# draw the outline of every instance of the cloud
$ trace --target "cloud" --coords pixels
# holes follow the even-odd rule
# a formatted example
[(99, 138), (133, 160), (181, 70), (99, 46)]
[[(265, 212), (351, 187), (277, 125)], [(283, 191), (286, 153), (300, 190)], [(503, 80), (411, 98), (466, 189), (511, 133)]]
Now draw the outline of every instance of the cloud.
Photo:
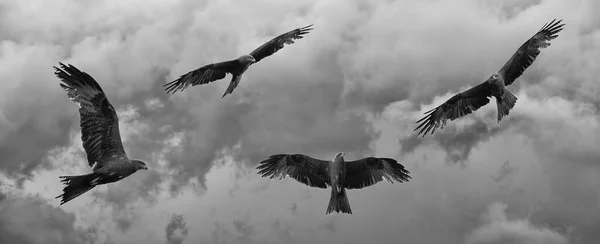
[(27, 197), (14, 196), (9, 199), (0, 201), (0, 241), (3, 243), (21, 243), (25, 244), (32, 243), (59, 243), (63, 244), (72, 243), (94, 243), (95, 239), (95, 233), (94, 229), (84, 229), (78, 228), (74, 225), (75, 219), (75, 215), (49, 205), (45, 200), (33, 196)]
[[(459, 129), (452, 127), (453, 131), (448, 129), (436, 132), (434, 135), (425, 135), (432, 138), (447, 154), (446, 159), (447, 162), (464, 164), (468, 159), (473, 148), (474, 148), (480, 143), (488, 140), (495, 135), (503, 131), (508, 129), (510, 125), (514, 125), (513, 121), (519, 118), (514, 116), (506, 119), (501, 126), (491, 126), (483, 120), (479, 119), (475, 119), (473, 123), (465, 126)], [(421, 145), (426, 139), (414, 135), (410, 137), (400, 139), (401, 149), (402, 154), (410, 153)]]
[(234, 220), (233, 225), (235, 229), (235, 230), (241, 235), (237, 238), (242, 241), (246, 241), (251, 240), (251, 238), (255, 233), (255, 228), (244, 221), (240, 220)]
[[(170, 222), (162, 214), (184, 216), (189, 239), (220, 243), (387, 243), (403, 239), (403, 243), (464, 243), (466, 233), (488, 226), (480, 223), (478, 215), (495, 202), (504, 202), (536, 230), (570, 227), (572, 231), (562, 237), (583, 243), (598, 243), (597, 195), (598, 101), (600, 20), (596, 1), (576, 0), (486, 1), (379, 1), (375, 0), (291, 1), (262, 0), (250, 3), (234, 0), (206, 1), (126, 1), (79, 2), (68, 0), (35, 2), (5, 1), (0, 4), (0, 138), (0, 175), (26, 193), (38, 193), (48, 200), (61, 190), (57, 174), (90, 172), (80, 142), (77, 108), (60, 89), (50, 67), (60, 61), (72, 64), (96, 78), (119, 113), (124, 146), (129, 156), (145, 161), (151, 168), (114, 184), (99, 187), (62, 208), (39, 207), (60, 217), (66, 212), (75, 219), (62, 222), (98, 225), (106, 240), (121, 243), (150, 243), (165, 240), (163, 232)], [(253, 168), (257, 162), (275, 153), (302, 153), (329, 160), (338, 151), (348, 152), (350, 158), (379, 155), (398, 158), (412, 173), (414, 180), (405, 184), (378, 184), (367, 189), (348, 192), (354, 216), (323, 216), (329, 192), (305, 187), (290, 179), (278, 181), (259, 178)], [(563, 17), (568, 25), (517, 82), (508, 88), (520, 97), (511, 115), (499, 124), (494, 121), (494, 102), (469, 116), (452, 122), (432, 136), (417, 139), (412, 131), (423, 112), (455, 94), (479, 83), (502, 66), (515, 50), (547, 21)], [(161, 85), (204, 64), (232, 59), (249, 52), (277, 34), (314, 22), (311, 34), (251, 67), (232, 96), (220, 98), (230, 78), (168, 96)], [(489, 179), (506, 160), (520, 171), (498, 184)], [(67, 228), (63, 232), (77, 242), (80, 235)], [(460, 163), (466, 167), (458, 169), (445, 162)], [(507, 217), (506, 224), (515, 225), (513, 218)], [(26, 217), (28, 212), (12, 211)], [(11, 201), (8, 195), (0, 204)]]
[(516, 168), (510, 165), (508, 160), (498, 169), (496, 176), (490, 176), (491, 179), (495, 182), (501, 182), (512, 175), (514, 175), (517, 171), (518, 173), (518, 168)]
[[(43, 65), (57, 56), (56, 48), (44, 45), (20, 45), (10, 41), (1, 41), (0, 46), (1, 60), (0, 76), (7, 88), (0, 92), (0, 110), (5, 122), (0, 122), (2, 129), (0, 133), (0, 169), (18, 178), (31, 177), (32, 171), (43, 165), (45, 154), (54, 147), (66, 145), (69, 139), (68, 134), (70, 127), (74, 125), (68, 117), (65, 110), (56, 110), (57, 105), (64, 99), (57, 85), (49, 82), (37, 82), (52, 79), (51, 66)], [(29, 72), (29, 70), (38, 70), (47, 72)], [(39, 94), (44, 94), (43, 96), (35, 97)]]
[[(117, 4), (118, 16), (108, 21), (100, 21), (103, 11), (110, 7), (103, 5), (95, 6), (89, 14), (82, 16), (76, 9), (90, 6), (65, 2), (68, 6), (64, 11), (64, 15), (78, 18), (78, 24), (71, 26), (62, 18), (55, 20), (54, 6), (48, 6), (49, 15), (38, 18), (52, 21), (6, 26), (13, 48), (20, 48), (30, 41), (58, 43), (49, 47), (41, 45), (42, 52), (49, 49), (56, 54), (38, 62), (40, 67), (46, 67), (47, 72), (34, 72), (42, 78), (19, 77), (23, 80), (56, 80), (48, 70), (59, 61), (68, 62), (93, 76), (103, 88), (111, 102), (119, 110), (131, 106), (141, 114), (135, 123), (149, 127), (124, 143), (129, 155), (149, 161), (160, 161), (160, 156), (150, 154), (166, 147), (161, 142), (171, 138), (176, 133), (181, 133), (182, 137), (178, 150), (166, 153), (165, 157), (171, 170), (177, 172), (172, 188), (173, 193), (193, 179), (203, 182), (203, 177), (219, 155), (219, 151), (241, 144), (243, 151), (239, 152), (239, 160), (255, 163), (266, 154), (293, 147), (305, 148), (306, 154), (333, 150), (364, 151), (373, 137), (361, 113), (350, 114), (347, 108), (338, 104), (339, 94), (343, 88), (343, 73), (338, 62), (339, 50), (332, 50), (290, 62), (297, 69), (314, 70), (305, 75), (278, 63), (309, 49), (310, 43), (302, 40), (266, 60), (245, 75), (243, 84), (232, 98), (218, 100), (213, 93), (219, 90), (214, 85), (195, 87), (184, 94), (168, 97), (160, 84), (202, 64), (235, 57), (251, 50), (278, 33), (294, 28), (306, 21), (290, 21), (277, 26), (254, 28), (270, 20), (265, 19), (252, 23), (242, 21), (215, 29), (201, 20), (216, 17), (208, 22), (219, 22), (220, 17), (198, 10), (199, 5), (208, 9), (219, 9), (223, 3), (194, 3), (170, 4), (157, 2), (146, 6), (153, 14), (140, 14), (133, 4)], [(53, 100), (45, 102), (44, 113), (59, 115), (46, 117), (51, 121), (41, 123), (47, 127), (57, 123), (63, 127), (59, 130), (50, 127), (52, 134), (34, 128), (39, 124), (34, 123), (5, 136), (6, 151), (12, 151), (21, 158), (25, 153), (14, 148), (24, 148), (30, 141), (48, 141), (48, 145), (34, 145), (34, 154), (27, 154), (31, 163), (25, 172), (30, 172), (42, 164), (47, 151), (56, 146), (57, 138), (62, 138), (64, 146), (71, 130), (78, 130), (75, 110), (55, 84), (47, 82)], [(273, 145), (270, 130), (278, 128), (290, 140), (281, 147), (264, 151), (265, 146)], [(19, 111), (26, 118), (43, 116), (19, 103), (5, 103), (3, 111)], [(7, 23), (30, 16), (23, 5), (11, 2), (12, 14), (4, 17)], [(289, 9), (305, 9), (295, 13), (303, 17), (313, 3), (301, 4), (276, 4), (284, 14)], [(312, 135), (322, 135), (324, 131), (332, 131), (335, 136), (314, 145)], [(252, 90), (261, 94), (261, 99), (248, 97), (246, 84), (252, 84)], [(278, 92), (291, 87), (298, 91), (292, 97)], [(178, 16), (187, 16), (181, 19), (165, 17), (160, 21), (153, 21), (153, 16)], [(230, 9), (242, 16), (250, 10), (238, 5), (239, 10)], [(24, 142), (8, 145), (8, 138), (19, 138)], [(8, 113), (9, 124), (23, 124)], [(157, 107), (145, 106), (149, 100), (162, 105)], [(51, 27), (65, 34), (60, 36), (51, 34)], [(216, 84), (221, 90), (227, 83), (227, 79)], [(23, 35), (24, 31), (36, 31), (36, 35)], [(301, 131), (311, 131), (303, 137), (296, 136)], [(313, 102), (301, 107), (309, 96)], [(33, 59), (36, 52), (32, 51), (28, 58)], [(12, 162), (23, 161), (13, 158), (7, 158)], [(26, 67), (23, 61), (17, 67)], [(221, 36), (224, 41), (212, 37)], [(312, 38), (320, 37), (311, 33)], [(86, 28), (78, 29), (79, 24)]]
[(132, 226), (132, 221), (128, 219), (124, 218), (115, 218), (115, 223), (116, 221), (117, 228), (123, 232), (127, 232)]
[(509, 220), (506, 215), (506, 211), (507, 205), (502, 203), (493, 203), (489, 208), (482, 218), (486, 223), (480, 227), (472, 231), (465, 239), (465, 244), (504, 243), (551, 244), (568, 244), (568, 240), (559, 233), (549, 229), (533, 226), (527, 219), (521, 219)]
[(165, 229), (166, 233), (167, 244), (182, 244), (188, 234), (189, 230), (183, 217), (183, 215), (180, 215), (174, 214)]

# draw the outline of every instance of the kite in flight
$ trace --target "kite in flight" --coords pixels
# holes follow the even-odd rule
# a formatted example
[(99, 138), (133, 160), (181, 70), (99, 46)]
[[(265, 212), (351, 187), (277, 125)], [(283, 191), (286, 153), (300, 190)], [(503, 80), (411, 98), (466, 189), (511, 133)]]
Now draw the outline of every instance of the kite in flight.
[(311, 30), (312, 24), (301, 28), (298, 28), (278, 36), (265, 43), (253, 51), (248, 55), (244, 55), (236, 59), (217, 63), (212, 63), (187, 73), (181, 76), (177, 79), (164, 85), (167, 93), (173, 93), (184, 90), (190, 85), (194, 86), (208, 83), (222, 79), (226, 76), (226, 72), (232, 74), (232, 78), (228, 87), (222, 97), (232, 93), (239, 83), (243, 73), (247, 70), (249, 66), (273, 54), (284, 47), (284, 44), (290, 44), (294, 43), (294, 39), (300, 39)]
[(373, 185), (385, 179), (387, 181), (391, 183), (395, 181), (402, 182), (408, 182), (411, 178), (408, 171), (394, 159), (369, 157), (353, 161), (345, 162), (343, 158), (345, 154), (342, 152), (335, 155), (332, 161), (326, 161), (313, 158), (300, 154), (282, 154), (274, 155), (263, 161), (257, 166), (258, 172), (263, 177), (277, 178), (282, 179), (289, 176), (306, 185), (325, 189), (329, 185), (332, 189), (330, 200), (326, 213), (327, 214), (334, 212), (352, 214), (351, 210), (345, 189), (359, 189)]
[(62, 183), (66, 185), (63, 190), (63, 194), (55, 198), (61, 198), (61, 205), (88, 191), (96, 186), (118, 181), (132, 174), (141, 169), (148, 170), (147, 166), (142, 161), (129, 159), (125, 152), (121, 141), (118, 123), (118, 118), (116, 113), (99, 84), (87, 73), (79, 71), (75, 66), (59, 63), (62, 69), (54, 67), (56, 76), (62, 81), (60, 85), (66, 92), (70, 100), (79, 105), (80, 123), (82, 134), (83, 147), (87, 155), (88, 164), (92, 167), (92, 173), (78, 176), (60, 176)]
[(441, 105), (433, 109), (426, 112), (424, 117), (416, 122), (421, 124), (414, 131), (420, 130), (417, 135), (421, 134), (424, 136), (429, 132), (433, 133), (437, 128), (443, 128), (448, 120), (451, 121), (469, 114), (490, 102), (489, 97), (495, 97), (497, 105), (497, 122), (499, 123), (502, 118), (508, 115), (518, 99), (509, 91), (504, 87), (513, 83), (534, 61), (540, 53), (540, 49), (550, 46), (550, 40), (556, 38), (563, 27), (562, 20), (557, 21), (555, 19), (549, 23), (546, 23), (536, 34), (519, 47), (519, 48), (507, 62), (498, 72), (493, 74), (484, 82), (470, 89), (455, 95)]

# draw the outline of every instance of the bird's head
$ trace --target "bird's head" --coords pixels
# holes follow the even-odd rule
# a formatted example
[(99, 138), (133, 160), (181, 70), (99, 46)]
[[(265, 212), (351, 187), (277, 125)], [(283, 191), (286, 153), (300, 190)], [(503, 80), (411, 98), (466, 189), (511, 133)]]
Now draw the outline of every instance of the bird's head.
[(244, 55), (239, 58), (240, 63), (241, 62), (247, 64), (252, 64), (256, 62), (255, 58), (253, 56), (249, 55)]
[(337, 153), (332, 161), (333, 162), (337, 162), (342, 161), (344, 160), (343, 156), (344, 158), (345, 154), (344, 152), (340, 152), (338, 153)]
[(139, 160), (132, 160), (133, 163), (137, 170), (142, 170), (140, 169), (147, 170), (148, 170), (148, 168), (144, 162)]
[(491, 82), (497, 82), (499, 79), (499, 74), (497, 73), (492, 74), (488, 79)]

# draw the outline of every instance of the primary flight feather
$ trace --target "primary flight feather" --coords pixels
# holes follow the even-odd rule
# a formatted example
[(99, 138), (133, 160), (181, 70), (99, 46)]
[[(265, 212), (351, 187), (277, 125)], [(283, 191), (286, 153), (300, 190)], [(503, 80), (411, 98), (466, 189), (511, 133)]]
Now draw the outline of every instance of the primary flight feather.
[(54, 67), (56, 76), (64, 83), (60, 83), (61, 88), (65, 90), (69, 99), (79, 105), (80, 123), (83, 147), (87, 155), (88, 164), (92, 167), (92, 173), (84, 175), (72, 176), (60, 176), (62, 183), (66, 185), (63, 189), (63, 193), (55, 198), (61, 198), (61, 205), (90, 190), (97, 185), (105, 184), (118, 181), (132, 174), (141, 169), (148, 170), (147, 166), (142, 161), (129, 159), (124, 150), (120, 136), (117, 114), (99, 85), (91, 76), (71, 65), (60, 64), (61, 68)]
[(317, 159), (301, 154), (279, 154), (270, 156), (268, 159), (261, 161), (259, 166), (257, 166), (258, 172), (262, 177), (277, 178), (281, 179), (287, 176), (291, 177), (298, 181), (311, 187), (326, 189), (329, 185), (332, 189), (330, 200), (326, 213), (339, 212), (350, 214), (352, 213), (346, 193), (345, 189), (359, 189), (371, 186), (383, 180), (393, 183), (394, 181), (401, 182), (407, 182), (412, 178), (408, 175), (411, 173), (395, 160), (390, 158), (383, 158), (369, 157), (358, 160), (346, 162), (343, 158), (345, 154), (342, 152), (335, 155), (332, 161), (326, 161)]
[(194, 86), (209, 83), (218, 80), (223, 79), (227, 73), (231, 74), (232, 78), (228, 87), (222, 97), (232, 93), (239, 83), (243, 73), (247, 70), (249, 66), (273, 54), (284, 47), (286, 44), (293, 44), (295, 39), (300, 39), (312, 30), (312, 24), (304, 27), (295, 29), (286, 33), (280, 35), (268, 41), (247, 55), (243, 55), (237, 59), (216, 63), (212, 63), (191, 71), (181, 76), (177, 79), (164, 85), (167, 93), (173, 93), (184, 90), (189, 86)]
[(507, 62), (498, 72), (493, 74), (484, 82), (470, 89), (455, 95), (440, 106), (426, 112), (424, 117), (418, 121), (419, 125), (415, 130), (424, 136), (429, 132), (433, 133), (438, 128), (442, 129), (448, 120), (451, 121), (469, 114), (483, 106), (489, 102), (489, 97), (495, 97), (497, 104), (497, 118), (498, 124), (503, 117), (508, 115), (510, 110), (515, 106), (517, 98), (509, 91), (504, 87), (513, 83), (534, 61), (540, 53), (540, 49), (550, 46), (549, 41), (557, 37), (564, 25), (560, 20), (553, 19), (550, 23), (546, 23), (537, 33), (519, 47), (519, 48)]

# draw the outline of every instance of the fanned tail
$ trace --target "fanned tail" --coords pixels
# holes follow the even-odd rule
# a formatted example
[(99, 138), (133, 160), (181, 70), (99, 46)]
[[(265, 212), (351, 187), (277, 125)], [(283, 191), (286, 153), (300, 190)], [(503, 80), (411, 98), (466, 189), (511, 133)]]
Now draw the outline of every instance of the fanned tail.
[(339, 213), (340, 212), (348, 214), (352, 214), (352, 213), (350, 206), (349, 201), (346, 194), (346, 189), (340, 186), (341, 190), (337, 193), (335, 187), (332, 187), (332, 189), (330, 201), (327, 209), (326, 214), (329, 214), (335, 211)]
[(55, 198), (61, 198), (60, 206), (67, 202), (94, 188), (96, 184), (95, 185), (93, 181), (97, 179), (97, 176), (93, 173), (89, 174), (76, 176), (60, 176), (61, 182), (66, 185), (63, 189), (63, 193)]
[(516, 103), (517, 99), (517, 97), (515, 96), (509, 91), (505, 88), (504, 87), (504, 92), (502, 96), (500, 98), (496, 97), (497, 101), (497, 105), (498, 113), (497, 121), (500, 122), (503, 117), (508, 115), (510, 110), (513, 108)]

